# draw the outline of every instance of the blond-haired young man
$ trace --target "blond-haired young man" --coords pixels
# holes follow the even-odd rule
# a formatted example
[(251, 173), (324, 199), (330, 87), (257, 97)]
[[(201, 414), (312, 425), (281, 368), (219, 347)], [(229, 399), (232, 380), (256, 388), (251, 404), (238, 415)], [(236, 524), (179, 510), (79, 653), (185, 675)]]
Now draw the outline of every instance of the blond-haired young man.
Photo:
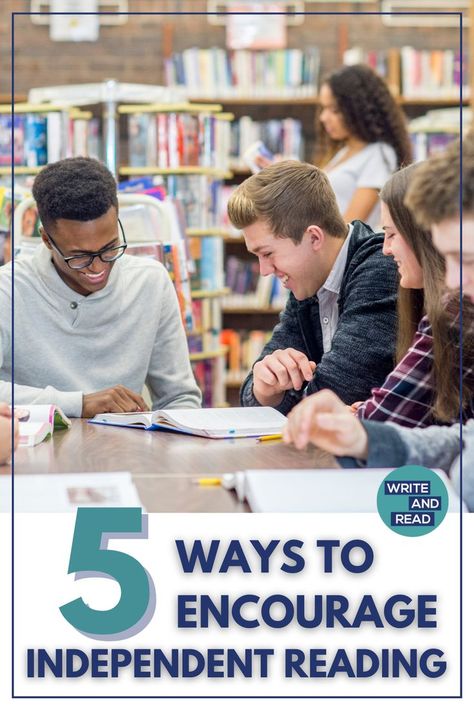
[(272, 165), (243, 182), (233, 193), (228, 204), (230, 221), (243, 232), (247, 249), (258, 257), (261, 275), (275, 275), (290, 292), (288, 302), (271, 337), (244, 383), (240, 394), (243, 406), (270, 405), (286, 414), (306, 395), (330, 387), (347, 405), (366, 398), (373, 387), (380, 385), (393, 366), (395, 335), (397, 278), (396, 265), (382, 255), (383, 235), (374, 233), (369, 226), (357, 220), (347, 225), (339, 212), (334, 193), (324, 172), (312, 165), (295, 161), (284, 161)]

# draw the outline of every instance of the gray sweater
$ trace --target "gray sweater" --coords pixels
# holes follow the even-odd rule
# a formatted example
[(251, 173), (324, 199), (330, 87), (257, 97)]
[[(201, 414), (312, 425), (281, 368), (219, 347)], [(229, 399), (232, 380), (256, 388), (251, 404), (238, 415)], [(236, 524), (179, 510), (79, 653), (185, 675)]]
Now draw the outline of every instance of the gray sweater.
[[(359, 221), (354, 221), (352, 234), (349, 239), (346, 265), (339, 293), (338, 305), (339, 319), (329, 352), (324, 352), (318, 300), (317, 295), (299, 302), (292, 293), (268, 344), (264, 348), (258, 360), (278, 349), (293, 348), (306, 354), (309, 359), (318, 364), (313, 378), (306, 389), (307, 395), (325, 388), (333, 389), (346, 404), (367, 399), (372, 388), (381, 385), (393, 367), (396, 335), (396, 303), (398, 283), (397, 269), (393, 260), (382, 255), (383, 235), (372, 231), (370, 227)], [(253, 394), (253, 376), (251, 371), (241, 388), (241, 402), (243, 406), (255, 406), (259, 404)], [(287, 391), (277, 409), (286, 415), (302, 397), (303, 389), (299, 392), (292, 389)]]
[[(106, 287), (85, 297), (74, 291), (62, 281), (51, 262), (49, 250), (42, 245), (30, 256), (21, 257), (14, 263), (14, 360), (15, 400), (16, 404), (51, 403), (59, 405), (68, 416), (81, 417), (83, 395), (121, 384), (140, 394), (145, 383), (149, 386), (154, 408), (175, 407), (200, 407), (201, 397), (191, 369), (186, 340), (175, 291), (166, 269), (159, 263), (141, 258), (125, 256), (115, 262)], [(12, 263), (0, 268), (0, 400), (11, 401), (12, 355), (11, 301), (12, 297)]]
[[(457, 492), (461, 494), (461, 475), (460, 438), (461, 428), (458, 423), (451, 426), (433, 426), (423, 429), (408, 429), (395, 424), (369, 421), (362, 422), (368, 434), (369, 442), (369, 453), (366, 467), (391, 467), (395, 468), (408, 464), (416, 464), (430, 468), (440, 468), (448, 473)], [(463, 445), (462, 458), (463, 486), (462, 497), (470, 511), (474, 511), (474, 420), (470, 420), (463, 428)], [(357, 464), (352, 458), (340, 458), (339, 460), (343, 466), (353, 466)]]

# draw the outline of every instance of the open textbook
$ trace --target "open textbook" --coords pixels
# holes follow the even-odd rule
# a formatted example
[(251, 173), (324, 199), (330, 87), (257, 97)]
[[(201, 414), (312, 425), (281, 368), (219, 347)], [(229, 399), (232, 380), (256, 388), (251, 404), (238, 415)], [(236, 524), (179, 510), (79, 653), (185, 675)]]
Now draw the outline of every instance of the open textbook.
[[(380, 484), (393, 469), (359, 468), (361, 469), (313, 469), (277, 470), (249, 470), (223, 475), (222, 482), (224, 487), (230, 489), (234, 488), (239, 499), (247, 501), (252, 512), (259, 513), (281, 512), (360, 513), (370, 513), (377, 512), (377, 494)], [(443, 471), (435, 469), (444, 483), (449, 495), (449, 512), (459, 511), (460, 502), (451, 482)]]
[(213, 408), (191, 409), (168, 409), (151, 412), (125, 413), (105, 413), (97, 415), (88, 422), (96, 424), (115, 425), (140, 428), (150, 430), (165, 430), (211, 438), (255, 437), (281, 433), (287, 418), (272, 407), (250, 407), (248, 408)]
[(19, 419), (20, 437), (20, 446), (35, 446), (51, 435), (54, 431), (64, 429), (71, 427), (71, 422), (68, 417), (64, 414), (60, 408), (54, 405), (24, 405), (26, 406), (15, 407), (14, 414)]

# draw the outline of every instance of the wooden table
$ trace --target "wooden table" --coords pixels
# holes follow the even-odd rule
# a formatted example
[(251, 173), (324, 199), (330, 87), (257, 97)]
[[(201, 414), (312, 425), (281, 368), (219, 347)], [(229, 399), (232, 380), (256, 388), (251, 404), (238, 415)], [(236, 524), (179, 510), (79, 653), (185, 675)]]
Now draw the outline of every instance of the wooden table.
[[(246, 504), (239, 503), (234, 493), (219, 487), (204, 487), (196, 485), (196, 478), (248, 469), (335, 468), (337, 464), (332, 456), (312, 447), (304, 451), (297, 451), (279, 441), (259, 442), (253, 438), (214, 440), (164, 432), (146, 432), (142, 430), (88, 424), (85, 420), (75, 419), (69, 431), (56, 433), (52, 439), (30, 448), (21, 448), (15, 453), (14, 466), (15, 475), (28, 474), (130, 471), (142, 502), (148, 511), (219, 512), (249, 511)], [(0, 471), (5, 473), (7, 469), (3, 467)]]

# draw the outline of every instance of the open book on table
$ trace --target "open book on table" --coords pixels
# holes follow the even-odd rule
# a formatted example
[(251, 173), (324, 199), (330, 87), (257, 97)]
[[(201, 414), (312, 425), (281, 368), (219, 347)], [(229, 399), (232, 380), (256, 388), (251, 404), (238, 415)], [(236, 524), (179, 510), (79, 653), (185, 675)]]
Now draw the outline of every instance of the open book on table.
[(35, 446), (53, 434), (54, 431), (65, 429), (71, 427), (71, 422), (68, 417), (64, 414), (60, 408), (54, 405), (23, 405), (14, 408), (14, 414), (19, 419), (20, 439), (19, 446)]
[(150, 430), (164, 430), (212, 438), (256, 437), (281, 433), (287, 418), (272, 407), (250, 407), (248, 408), (213, 408), (191, 409), (168, 409), (151, 412), (125, 413), (105, 413), (97, 415), (88, 422), (96, 424), (115, 425), (140, 428)]

